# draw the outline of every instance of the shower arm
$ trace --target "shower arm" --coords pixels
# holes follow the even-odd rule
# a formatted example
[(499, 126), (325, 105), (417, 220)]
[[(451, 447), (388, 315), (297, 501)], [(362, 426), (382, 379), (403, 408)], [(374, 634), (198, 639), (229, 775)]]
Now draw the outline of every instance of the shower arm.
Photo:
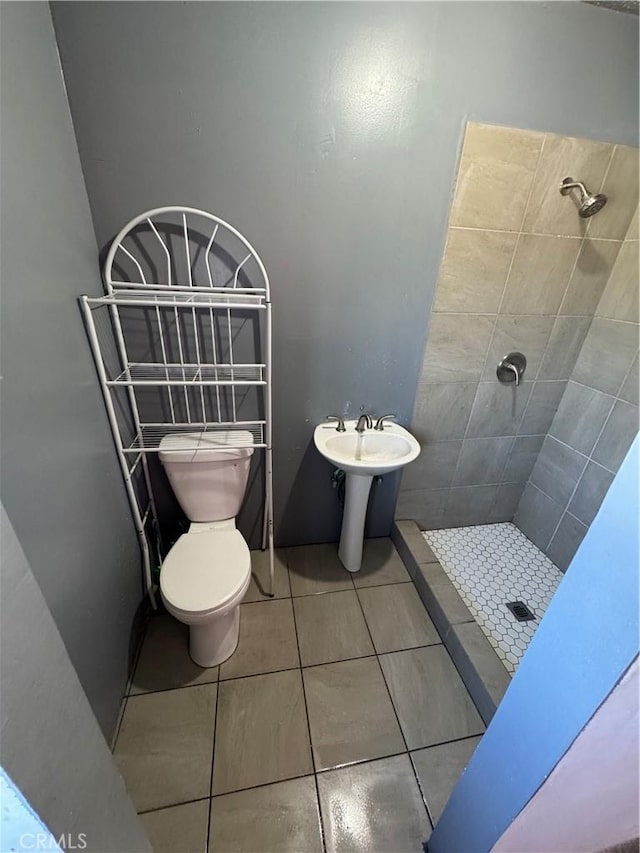
[(579, 181), (569, 181), (568, 182), (566, 178), (560, 185), (560, 191), (563, 195), (567, 195), (571, 189), (576, 188), (576, 187), (580, 189), (584, 196), (588, 196), (588, 191), (583, 183)]

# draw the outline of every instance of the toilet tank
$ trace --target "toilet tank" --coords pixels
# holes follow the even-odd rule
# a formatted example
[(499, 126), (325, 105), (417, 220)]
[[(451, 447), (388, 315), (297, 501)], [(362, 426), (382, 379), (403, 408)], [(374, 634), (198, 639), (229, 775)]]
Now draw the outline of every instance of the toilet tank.
[[(194, 522), (209, 522), (236, 518), (242, 504), (248, 479), (253, 450), (251, 433), (237, 430), (221, 431), (213, 432), (174, 433), (163, 437), (160, 443), (159, 455), (174, 493), (187, 517)], [(245, 444), (249, 446), (236, 447)]]

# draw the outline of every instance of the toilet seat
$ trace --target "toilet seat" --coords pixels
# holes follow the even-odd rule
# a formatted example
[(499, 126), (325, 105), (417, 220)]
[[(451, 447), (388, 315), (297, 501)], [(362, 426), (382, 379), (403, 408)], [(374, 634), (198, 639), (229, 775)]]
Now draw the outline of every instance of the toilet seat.
[(170, 550), (161, 567), (160, 586), (162, 596), (168, 606), (180, 612), (204, 614), (222, 609), (247, 588), (250, 579), (251, 561), (249, 549), (246, 542), (237, 529), (206, 532), (188, 533), (181, 536)]

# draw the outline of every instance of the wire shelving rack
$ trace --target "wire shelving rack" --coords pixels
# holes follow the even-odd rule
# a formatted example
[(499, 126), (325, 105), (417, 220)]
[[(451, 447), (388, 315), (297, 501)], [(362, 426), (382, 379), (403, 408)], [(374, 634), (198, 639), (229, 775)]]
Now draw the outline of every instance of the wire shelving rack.
[(269, 548), (269, 594), (273, 594), (274, 558), (273, 541), (271, 307), (269, 278), (260, 257), (242, 234), (218, 216), (194, 208), (171, 206), (150, 210), (132, 219), (116, 236), (108, 252), (104, 266), (105, 296), (80, 299), (109, 421), (142, 554), (145, 588), (155, 609), (157, 605), (152, 569), (153, 559), (162, 560), (166, 554), (152, 484), (149, 456), (157, 453), (165, 435), (181, 435), (180, 451), (187, 456), (206, 446), (231, 449), (250, 446), (264, 451), (265, 463), (262, 549)]

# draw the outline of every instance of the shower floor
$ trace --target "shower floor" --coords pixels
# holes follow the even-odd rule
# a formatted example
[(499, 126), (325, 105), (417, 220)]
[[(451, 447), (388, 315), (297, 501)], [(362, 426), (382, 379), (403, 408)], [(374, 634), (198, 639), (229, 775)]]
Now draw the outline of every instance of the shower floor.
[[(494, 524), (424, 531), (423, 535), (475, 619), (509, 672), (514, 673), (563, 576), (556, 566), (512, 523)], [(523, 601), (535, 615), (535, 620), (520, 623), (506, 607), (506, 602)]]

